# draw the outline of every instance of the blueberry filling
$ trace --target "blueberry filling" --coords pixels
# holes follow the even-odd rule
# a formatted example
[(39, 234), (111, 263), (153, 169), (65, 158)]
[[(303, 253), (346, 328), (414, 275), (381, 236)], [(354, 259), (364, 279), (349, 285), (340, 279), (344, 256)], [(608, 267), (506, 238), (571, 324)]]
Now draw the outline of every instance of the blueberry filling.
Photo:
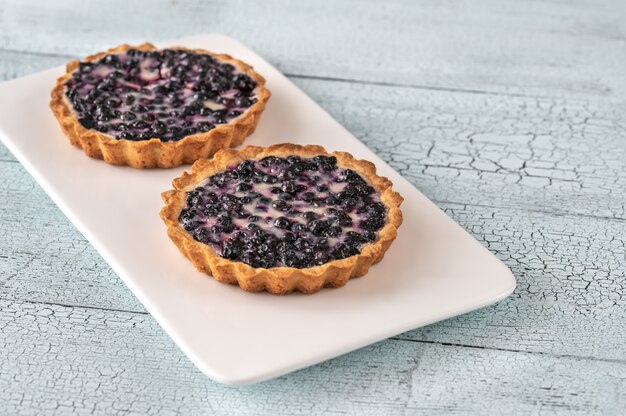
[(66, 98), (71, 103), (80, 123), (87, 129), (94, 129), (118, 139), (139, 140), (157, 138), (163, 141), (176, 141), (193, 134), (207, 132), (220, 124), (227, 123), (240, 115), (256, 102), (256, 82), (233, 66), (208, 55), (181, 50), (144, 51), (131, 49), (124, 53), (107, 55), (93, 63), (83, 62), (66, 82)]
[(380, 199), (380, 195), (354, 170), (338, 167), (335, 156), (319, 156), (312, 158), (270, 156), (259, 160), (244, 161), (206, 179), (202, 184), (187, 192), (186, 203), (179, 217), (180, 225), (196, 240), (209, 245), (222, 257), (257, 267), (271, 268), (284, 266), (306, 268), (357, 255), (365, 244), (373, 242), (378, 238), (378, 232), (387, 222), (387, 209)]

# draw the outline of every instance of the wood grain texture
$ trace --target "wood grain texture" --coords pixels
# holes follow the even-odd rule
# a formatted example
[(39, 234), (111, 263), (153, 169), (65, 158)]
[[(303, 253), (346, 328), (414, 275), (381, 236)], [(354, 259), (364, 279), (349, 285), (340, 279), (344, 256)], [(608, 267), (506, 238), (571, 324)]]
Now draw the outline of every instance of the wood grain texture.
[(626, 364), (566, 357), (557, 357), (393, 340), (386, 341), (304, 370), (262, 384), (240, 388), (225, 387), (212, 382), (197, 371), (149, 316), (122, 312), (0, 301), (0, 404), (7, 414), (28, 414), (165, 415), (234, 414), (342, 414), (376, 415), (385, 414), (447, 414), (451, 412), (485, 414), (520, 412), (527, 413), (549, 408), (582, 415), (615, 412), (626, 404)]
[(421, 89), (299, 79), (295, 82), (353, 133), (433, 200), (437, 201), (576, 214), (622, 219), (626, 218), (626, 146), (623, 141), (626, 130), (625, 107), (599, 100), (576, 97), (567, 99), (507, 96), (444, 91), (427, 91)]
[[(591, 98), (541, 98), (426, 90), (413, 88), (306, 79), (295, 77), (294, 81), (333, 116), (434, 201), (516, 208), (626, 219), (626, 146), (623, 141), (626, 130), (626, 106)], [(4, 61), (0, 52), (0, 76), (11, 71), (11, 60)], [(0, 160), (11, 160), (5, 149), (0, 146)]]
[[(469, 3), (432, 0), (417, 3), (409, 0), (389, 2), (347, 0), (316, 2), (294, 2), (286, 0), (252, 1), (136, 1), (112, 0), (101, 6), (88, 6), (78, 0), (58, 0), (53, 3), (43, 3), (36, 0), (4, 0), (0, 16), (0, 43), (7, 49), (84, 56), (120, 43), (166, 40), (199, 33), (221, 33), (233, 36), (250, 45), (285, 72), (306, 75), (457, 89), (541, 95), (581, 93), (605, 96), (625, 92), (626, 82), (622, 74), (626, 51), (624, 47), (626, 3), (616, 0), (596, 0), (527, 2), (490, 0)], [(33, 36), (34, 27), (45, 36)]]
[(626, 407), (626, 110), (626, 78), (622, 75), (626, 56), (626, 3), (615, 0), (522, 2), (487, 0), (468, 3), (428, 1), (362, 2), (347, 0), (317, 4), (285, 1), (109, 1), (106, 6), (67, 0), (50, 3), (3, 0), (0, 4), (0, 79), (9, 79), (65, 63), (68, 59), (125, 42), (156, 41), (209, 32), (223, 33), (239, 39), (273, 63), (365, 143), (426, 194), (513, 270), (519, 284), (513, 295), (497, 305), (407, 333), (322, 364), (256, 386), (233, 388), (217, 385), (199, 373), (167, 337), (130, 292), (6, 149), (0, 145), (0, 414), (453, 414), (621, 414)]
[[(401, 338), (482, 347), (614, 360), (626, 362), (626, 297), (624, 293), (626, 246), (626, 222), (620, 220), (551, 214), (496, 207), (440, 203), (440, 207), (509, 266), (518, 280), (518, 286), (514, 294), (495, 306), (438, 324), (404, 334)], [(4, 190), (10, 205), (19, 209), (0, 211), (0, 254), (5, 253), (8, 261), (0, 266), (0, 298), (23, 301), (82, 306), (145, 313), (144, 309), (93, 249), (18, 164), (0, 164), (0, 184), (0, 190)]]

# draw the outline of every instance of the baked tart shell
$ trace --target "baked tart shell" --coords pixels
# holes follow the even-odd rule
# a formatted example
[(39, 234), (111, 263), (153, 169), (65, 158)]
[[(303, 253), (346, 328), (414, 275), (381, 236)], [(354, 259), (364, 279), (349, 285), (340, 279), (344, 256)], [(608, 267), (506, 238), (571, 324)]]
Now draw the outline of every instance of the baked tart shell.
[[(217, 281), (240, 286), (243, 290), (253, 292), (267, 291), (276, 294), (286, 294), (296, 291), (309, 294), (317, 292), (325, 287), (340, 287), (345, 285), (350, 278), (360, 277), (366, 274), (371, 266), (382, 260), (386, 252), (396, 237), (403, 218), (400, 208), (403, 198), (396, 192), (392, 190), (392, 184), (389, 179), (377, 175), (374, 163), (357, 159), (345, 152), (327, 152), (322, 146), (308, 145), (281, 144), (265, 148), (249, 146), (239, 150), (226, 149), (218, 151), (213, 159), (195, 161), (190, 172), (186, 172), (172, 182), (174, 189), (163, 193), (162, 197), (165, 204), (160, 214), (167, 227), (167, 233), (182, 254), (192, 262), (198, 270), (214, 277)], [(255, 268), (245, 263), (223, 258), (208, 245), (197, 241), (181, 227), (178, 218), (186, 203), (186, 193), (207, 178), (245, 160), (263, 158), (267, 156), (291, 156), (312, 157), (320, 155), (336, 156), (338, 166), (355, 170), (374, 187), (380, 196), (381, 201), (387, 208), (387, 222), (378, 232), (378, 240), (364, 246), (360, 254), (339, 260), (333, 260), (318, 266), (307, 268), (281, 267), (271, 268)]]
[[(93, 129), (88, 129), (81, 125), (71, 105), (65, 97), (65, 83), (82, 61), (76, 60), (67, 63), (65, 74), (59, 78), (51, 92), (50, 108), (58, 121), (63, 132), (74, 146), (81, 148), (88, 157), (101, 159), (110, 164), (130, 166), (136, 168), (169, 168), (192, 163), (196, 160), (212, 156), (217, 150), (241, 145), (247, 136), (253, 133), (270, 97), (271, 93), (265, 86), (265, 79), (249, 65), (226, 54), (217, 54), (201, 49), (190, 49), (182, 47), (171, 47), (167, 49), (187, 50), (196, 53), (210, 55), (223, 62), (231, 64), (257, 82), (257, 102), (248, 108), (243, 114), (227, 123), (218, 125), (210, 131), (187, 136), (180, 140), (172, 142), (165, 142), (156, 138), (135, 141), (126, 139), (117, 139)], [(146, 51), (158, 49), (148, 42), (138, 46), (124, 44), (100, 53), (85, 58), (82, 62), (94, 62), (109, 54), (122, 53), (130, 49), (136, 49)]]

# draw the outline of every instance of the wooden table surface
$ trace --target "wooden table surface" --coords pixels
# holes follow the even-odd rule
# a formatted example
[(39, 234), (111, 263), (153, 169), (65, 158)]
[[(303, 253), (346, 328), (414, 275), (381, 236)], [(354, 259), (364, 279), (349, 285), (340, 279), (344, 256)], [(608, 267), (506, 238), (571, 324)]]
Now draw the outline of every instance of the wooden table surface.
[(0, 414), (185, 414), (373, 414), (499, 414), (503, 413), (626, 414), (626, 2), (619, 0), (532, 1), (356, 1), (301, 2), (289, 1), (109, 1), (105, 2), (0, 0), (0, 79), (9, 79), (36, 72), (120, 43), (164, 40), (202, 33), (222, 33), (237, 38), (265, 57), (509, 266), (518, 280), (517, 290), (500, 304), (404, 334), (269, 382), (239, 388), (217, 385), (199, 372), (165, 334), (103, 260), (8, 151), (0, 145)]

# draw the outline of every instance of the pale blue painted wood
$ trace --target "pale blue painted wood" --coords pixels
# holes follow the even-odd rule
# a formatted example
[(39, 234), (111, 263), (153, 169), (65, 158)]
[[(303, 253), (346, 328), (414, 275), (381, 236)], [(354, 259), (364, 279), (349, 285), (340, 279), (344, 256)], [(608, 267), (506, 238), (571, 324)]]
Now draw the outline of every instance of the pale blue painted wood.
[(295, 82), (511, 267), (520, 282), (514, 294), (499, 305), (409, 333), (268, 383), (242, 388), (221, 387), (202, 376), (156, 325), (148, 314), (7, 150), (0, 146), (0, 414), (381, 414), (516, 413), (621, 414), (626, 407), (626, 310), (623, 281), (626, 276), (626, 173), (624, 64), (624, 3), (616, 0), (536, 3), (481, 1), (466, 5), (447, 2), (357, 2), (349, 0), (318, 5), (287, 2), (107, 2), (106, 6), (65, 0), (51, 4), (5, 0), (0, 9), (0, 79), (8, 79), (64, 63), (68, 59), (124, 42), (165, 39), (205, 32), (222, 32), (240, 39), (292, 76)]

